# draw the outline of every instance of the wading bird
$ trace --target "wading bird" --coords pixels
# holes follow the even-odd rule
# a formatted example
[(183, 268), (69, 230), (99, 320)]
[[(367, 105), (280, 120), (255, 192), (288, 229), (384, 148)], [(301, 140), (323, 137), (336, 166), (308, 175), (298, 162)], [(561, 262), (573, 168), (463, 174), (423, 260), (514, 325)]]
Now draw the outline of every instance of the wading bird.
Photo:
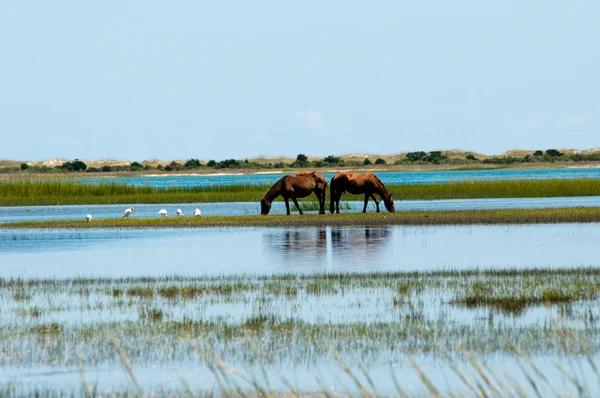
[(177, 209), (176, 212), (178, 216), (183, 217), (184, 215), (183, 216), (183, 211), (181, 209)]
[(124, 213), (123, 214), (122, 218), (127, 218), (128, 220), (129, 215), (130, 215), (134, 212), (134, 208), (132, 207), (127, 209), (126, 209)]
[(90, 222), (92, 220), (92, 216), (91, 214), (87, 214), (86, 219), (87, 222)]
[(194, 214), (195, 217), (199, 217), (201, 216), (201, 212), (200, 209), (196, 208), (198, 209), (195, 209)]
[(168, 216), (167, 211), (166, 209), (162, 209), (158, 212), (162, 217), (166, 217)]

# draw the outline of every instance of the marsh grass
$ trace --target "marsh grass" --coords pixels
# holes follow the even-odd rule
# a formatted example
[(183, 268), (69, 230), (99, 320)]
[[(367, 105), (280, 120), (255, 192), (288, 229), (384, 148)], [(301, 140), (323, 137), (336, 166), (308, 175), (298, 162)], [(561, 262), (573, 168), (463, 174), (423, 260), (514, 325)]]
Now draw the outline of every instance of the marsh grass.
[[(258, 202), (271, 185), (220, 185), (208, 187), (177, 187), (159, 188), (147, 186), (135, 186), (116, 181), (101, 182), (96, 184), (89, 183), (82, 179), (54, 178), (26, 179), (20, 178), (0, 181), (0, 206), (103, 204), (147, 204), (235, 202)], [(411, 200), (464, 199), (485, 198), (531, 198), (550, 197), (597, 196), (600, 191), (600, 179), (576, 179), (570, 180), (553, 179), (547, 180), (475, 181), (465, 181), (437, 184), (386, 185), (393, 194), (396, 201)], [(315, 210), (315, 196), (300, 199), (308, 209)], [(343, 200), (362, 200), (364, 196), (345, 194)]]
[[(0, 279), (0, 300), (3, 310), (0, 323), (3, 339), (2, 366), (49, 364), (56, 366), (78, 366), (83, 375), (85, 367), (121, 361), (135, 388), (126, 393), (137, 396), (147, 389), (138, 383), (134, 368), (146, 364), (189, 364), (195, 354), (222, 381), (212, 390), (192, 392), (199, 395), (285, 395), (319, 396), (324, 391), (300, 389), (273, 390), (271, 381), (280, 375), (272, 369), (307, 367), (329, 360), (330, 370), (337, 373), (349, 396), (376, 396), (378, 386), (369, 369), (373, 366), (405, 360), (431, 395), (445, 395), (454, 388), (436, 384), (418, 365), (424, 354), (448, 364), (463, 382), (463, 387), (475, 396), (505, 396), (518, 386), (507, 377), (489, 367), (489, 354), (516, 355), (523, 368), (510, 370), (510, 377), (527, 372), (526, 383), (518, 388), (529, 393), (536, 388), (543, 393), (549, 386), (557, 388), (529, 358), (533, 355), (551, 355), (560, 364), (571, 364), (571, 358), (595, 364), (594, 357), (600, 350), (598, 295), (600, 291), (600, 267), (584, 267), (568, 269), (509, 269), (303, 274), (239, 274), (227, 276), (181, 276), (113, 278), (24, 279), (20, 278)], [(529, 324), (520, 324), (519, 320), (527, 309), (548, 308), (548, 317)], [(95, 316), (89, 321), (68, 322), (60, 317), (61, 312), (86, 314), (92, 311)], [(43, 314), (51, 312), (57, 320), (19, 318), (20, 311), (33, 309)], [(486, 317), (486, 321), (453, 319), (453, 311), (457, 308)], [(569, 375), (583, 397), (589, 381)], [(111, 318), (122, 313), (134, 313), (130, 320), (116, 321)], [(25, 391), (4, 389), (3, 396), (22, 396)], [(236, 318), (220, 316), (236, 308), (243, 314)], [(14, 292), (23, 292), (33, 297), (26, 301), (16, 299)], [(241, 370), (246, 366), (256, 368), (258, 363), (260, 372), (246, 374)], [(319, 310), (330, 316), (311, 319), (311, 313)], [(93, 394), (94, 389), (85, 381), (85, 390)], [(397, 382), (396, 394), (405, 390)], [(345, 317), (336, 318), (337, 312), (345, 312)], [(380, 312), (383, 318), (373, 317), (373, 312)], [(558, 322), (553, 317), (564, 313)]]
[(463, 225), (486, 224), (532, 224), (555, 223), (579, 223), (600, 222), (600, 208), (592, 207), (579, 208), (506, 209), (494, 210), (415, 211), (390, 213), (346, 213), (334, 214), (276, 215), (260, 216), (256, 215), (238, 216), (215, 216), (176, 218), (165, 218), (97, 219), (89, 223), (81, 220), (30, 221), (5, 223), (0, 224), (0, 229), (23, 228), (63, 228), (76, 229), (99, 228), (177, 228), (234, 227), (348, 226), (418, 225)]

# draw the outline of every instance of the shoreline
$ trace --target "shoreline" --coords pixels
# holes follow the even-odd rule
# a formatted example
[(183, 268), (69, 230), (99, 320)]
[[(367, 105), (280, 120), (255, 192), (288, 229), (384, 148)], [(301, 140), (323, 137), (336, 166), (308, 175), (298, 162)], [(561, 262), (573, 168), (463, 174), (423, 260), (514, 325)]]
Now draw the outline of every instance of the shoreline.
[(0, 230), (19, 229), (87, 229), (102, 228), (106, 229), (151, 228), (203, 228), (226, 227), (261, 227), (278, 228), (301, 227), (335, 227), (339, 226), (376, 227), (397, 225), (414, 226), (469, 225), (504, 224), (508, 225), (523, 224), (584, 223), (600, 223), (600, 207), (588, 207), (586, 208), (565, 208), (521, 209), (414, 211), (390, 213), (352, 213), (330, 214), (281, 215), (217, 216), (174, 218), (141, 218), (123, 219), (119, 218), (97, 219), (90, 222), (79, 220), (29, 221), (0, 224)]
[(144, 177), (187, 177), (247, 175), (294, 174), (307, 171), (315, 171), (321, 173), (335, 173), (343, 171), (364, 172), (415, 172), (496, 170), (561, 169), (589, 169), (600, 168), (600, 162), (560, 163), (547, 163), (513, 164), (509, 165), (489, 164), (463, 164), (453, 165), (449, 164), (409, 165), (393, 165), (377, 167), (342, 167), (320, 168), (290, 168), (274, 169), (270, 168), (258, 169), (222, 169), (218, 171), (210, 169), (197, 169), (192, 172), (188, 170), (166, 172), (148, 171), (92, 172), (65, 172), (35, 173), (21, 172), (0, 174), (0, 180), (6, 180), (22, 178), (50, 178), (54, 177), (77, 178), (111, 178)]

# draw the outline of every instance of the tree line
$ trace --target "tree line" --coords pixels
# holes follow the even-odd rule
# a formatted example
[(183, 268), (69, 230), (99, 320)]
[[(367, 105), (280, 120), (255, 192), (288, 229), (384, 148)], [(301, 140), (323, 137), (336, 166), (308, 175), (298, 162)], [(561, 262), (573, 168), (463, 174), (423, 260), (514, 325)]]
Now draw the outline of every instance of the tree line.
[[(128, 165), (107, 165), (99, 167), (88, 167), (83, 161), (76, 159), (54, 167), (23, 164), (19, 167), (8, 167), (0, 168), (0, 172), (8, 173), (15, 172), (51, 173), (70, 172), (86, 172), (90, 173), (99, 172), (148, 171), (176, 171), (200, 169), (272, 169), (295, 168), (321, 168), (334, 166), (339, 167), (358, 167), (374, 165), (383, 166), (388, 164), (385, 159), (379, 158), (372, 160), (367, 156), (362, 160), (348, 160), (334, 155), (330, 155), (320, 159), (310, 161), (305, 154), (298, 154), (295, 160), (291, 162), (282, 161), (265, 163), (247, 160), (228, 159), (217, 161), (212, 159), (204, 163), (197, 159), (192, 158), (183, 163), (173, 161), (165, 165), (159, 164), (155, 166), (148, 164), (144, 165), (138, 162), (133, 162)], [(565, 162), (600, 161), (600, 152), (585, 154), (567, 154), (555, 149), (533, 151), (522, 157), (504, 156), (496, 156), (479, 159), (474, 154), (467, 154), (463, 157), (450, 157), (441, 151), (422, 151), (408, 152), (404, 158), (395, 161), (393, 165), (446, 164), (472, 164), (476, 163), (491, 164), (499, 164)]]

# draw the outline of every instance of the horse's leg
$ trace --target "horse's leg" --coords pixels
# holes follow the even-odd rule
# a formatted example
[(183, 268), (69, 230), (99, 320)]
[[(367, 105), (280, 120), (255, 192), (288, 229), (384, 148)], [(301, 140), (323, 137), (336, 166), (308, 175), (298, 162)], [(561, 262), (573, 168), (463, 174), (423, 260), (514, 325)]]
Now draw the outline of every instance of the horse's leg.
[(325, 214), (325, 209), (326, 191), (326, 186), (322, 191), (320, 195), (318, 195), (319, 204), (320, 204), (319, 214)]
[(287, 215), (291, 215), (290, 214), (289, 199), (286, 197), (284, 197), (286, 207)]
[(363, 213), (366, 213), (366, 209), (368, 204), (369, 196), (369, 194), (365, 194), (364, 204)]
[(303, 214), (303, 213), (299, 205), (295, 196), (294, 194), (292, 197), (291, 197), (296, 207), (299, 212), (299, 214)]
[(336, 213), (339, 214), (339, 204), (342, 194), (341, 190), (336, 193)]
[(333, 186), (334, 185), (330, 186), (330, 212), (332, 215), (335, 211), (335, 194), (336, 192)]
[(371, 199), (372, 198), (376, 205), (376, 212), (380, 212), (379, 202), (376, 197), (372, 192), (370, 195)]

